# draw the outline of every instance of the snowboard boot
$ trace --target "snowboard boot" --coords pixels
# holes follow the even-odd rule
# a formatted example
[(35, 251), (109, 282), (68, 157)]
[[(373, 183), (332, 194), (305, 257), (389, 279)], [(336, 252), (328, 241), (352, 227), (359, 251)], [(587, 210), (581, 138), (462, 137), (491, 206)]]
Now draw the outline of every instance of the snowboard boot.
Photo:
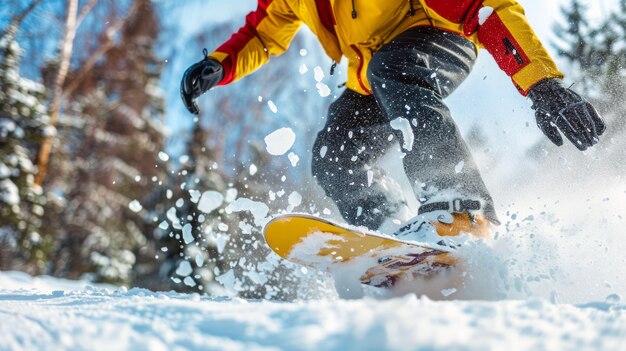
[[(491, 223), (482, 212), (480, 201), (456, 199), (452, 201), (434, 202), (422, 205), (417, 216), (407, 222), (393, 234), (402, 241), (414, 241), (431, 245), (432, 250), (422, 253), (417, 256), (408, 255), (389, 262), (385, 262), (380, 270), (384, 271), (390, 265), (407, 267), (405, 271), (399, 274), (385, 276), (389, 286), (394, 286), (395, 281), (410, 280), (416, 277), (426, 278), (435, 277), (453, 267), (457, 267), (461, 263), (458, 256), (449, 249), (456, 249), (461, 243), (453, 238), (466, 234), (476, 239), (487, 239), (492, 237)], [(379, 273), (378, 276), (385, 275)], [(420, 260), (416, 261), (419, 256)]]
[(473, 238), (486, 239), (493, 237), (490, 221), (479, 211), (481, 206), (480, 201), (455, 199), (449, 202), (438, 202), (422, 205), (418, 215), (410, 220), (393, 234), (403, 240), (407, 240), (447, 245), (448, 240), (444, 237), (455, 237), (464, 234), (470, 234)]

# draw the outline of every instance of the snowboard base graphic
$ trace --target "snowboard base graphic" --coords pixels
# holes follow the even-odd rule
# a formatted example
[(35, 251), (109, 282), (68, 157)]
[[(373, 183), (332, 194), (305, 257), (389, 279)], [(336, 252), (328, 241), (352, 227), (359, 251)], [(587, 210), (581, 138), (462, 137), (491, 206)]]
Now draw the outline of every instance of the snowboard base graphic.
[(361, 228), (338, 224), (311, 215), (299, 214), (286, 214), (273, 219), (264, 227), (264, 236), (269, 247), (282, 258), (317, 270), (332, 273), (340, 271), (358, 274), (360, 283), (377, 287), (392, 287), (400, 281), (414, 279), (418, 277), (428, 277), (455, 264), (455, 258), (451, 255), (452, 249), (434, 244), (406, 242)]

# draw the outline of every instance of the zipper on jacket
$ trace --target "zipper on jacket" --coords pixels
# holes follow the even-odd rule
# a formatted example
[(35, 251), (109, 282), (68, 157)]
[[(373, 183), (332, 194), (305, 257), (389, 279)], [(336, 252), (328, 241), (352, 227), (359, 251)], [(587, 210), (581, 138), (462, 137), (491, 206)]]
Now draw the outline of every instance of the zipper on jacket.
[(356, 19), (357, 17), (357, 13), (355, 4), (355, 0), (352, 0), (352, 14), (351, 14), (353, 19)]
[(359, 65), (357, 69), (357, 79), (362, 90), (370, 94), (372, 93), (371, 90), (366, 87), (363, 81), (361, 76), (364, 65), (364, 58), (362, 53), (358, 48), (356, 45), (353, 44), (349, 46), (357, 53), (359, 60)]
[(503, 40), (503, 44), (505, 45), (506, 50), (506, 54), (511, 53), (514, 57), (518, 64), (523, 64), (524, 62), (523, 58), (521, 56), (517, 51), (515, 47), (509, 38), (505, 37)]

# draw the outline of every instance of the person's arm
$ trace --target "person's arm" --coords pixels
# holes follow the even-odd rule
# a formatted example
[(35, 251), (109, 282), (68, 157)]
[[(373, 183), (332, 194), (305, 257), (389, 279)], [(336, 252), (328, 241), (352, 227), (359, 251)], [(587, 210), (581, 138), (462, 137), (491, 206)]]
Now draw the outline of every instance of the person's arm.
[(180, 90), (181, 98), (188, 111), (194, 114), (200, 114), (195, 99), (217, 85), (225, 85), (241, 78), (246, 75), (251, 73), (270, 60), (270, 55), (278, 56), (288, 49), (289, 44), (301, 26), (301, 22), (291, 10), (285, 0), (259, 0), (257, 10), (247, 15), (245, 24), (213, 53), (209, 54), (205, 52), (203, 60), (193, 64), (185, 72), (182, 79)]
[(269, 61), (270, 55), (277, 56), (285, 52), (301, 25), (301, 21), (296, 17), (285, 0), (259, 0), (257, 10), (247, 15), (245, 25), (241, 28), (212, 53), (207, 56), (221, 63), (224, 70), (224, 77), (218, 85), (223, 85), (233, 82), (254, 71)]
[(510, 76), (518, 90), (525, 96), (529, 93), (530, 89), (542, 80), (553, 78), (563, 78), (563, 74), (559, 70), (526, 19), (524, 9), (515, 0), (484, 0), (482, 5), (470, 20), (465, 22), (464, 27), (466, 31), (476, 30), (479, 41), (483, 46), (494, 58), (502, 70)]
[(603, 120), (593, 106), (581, 96), (560, 84), (563, 76), (530, 26), (526, 19), (523, 8), (515, 0), (485, 0), (471, 18), (463, 24), (467, 32), (476, 30), (479, 41), (492, 55), (502, 70), (509, 75), (520, 92), (525, 96), (529, 96), (532, 101), (538, 127), (553, 143), (559, 146), (563, 145), (562, 133), (574, 146), (583, 151), (596, 144), (606, 128)]
[(424, 0), (428, 7), (444, 18), (455, 23), (462, 23), (464, 32), (468, 36), (476, 34), (481, 46), (485, 48), (493, 57), (499, 66), (513, 81), (520, 93), (526, 96), (531, 88), (542, 80), (552, 78), (562, 78), (563, 76), (536, 35), (526, 19), (524, 9), (514, 0)]
[(524, 9), (514, 0), (424, 0), (427, 5), (441, 16), (455, 23), (462, 23), (465, 34), (469, 36), (476, 34), (481, 45), (492, 55), (499, 66), (510, 77), (522, 95), (529, 96), (533, 103), (538, 127), (552, 142), (559, 146), (563, 144), (561, 133), (579, 149), (584, 150), (596, 144), (606, 128), (603, 120), (593, 106), (582, 97), (570, 89), (563, 87), (560, 79), (564, 77), (526, 20)]

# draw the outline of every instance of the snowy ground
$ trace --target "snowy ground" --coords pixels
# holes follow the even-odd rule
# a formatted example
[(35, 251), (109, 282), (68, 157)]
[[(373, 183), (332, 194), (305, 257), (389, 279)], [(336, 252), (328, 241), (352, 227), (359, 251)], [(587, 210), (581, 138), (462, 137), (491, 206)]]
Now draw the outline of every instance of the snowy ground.
[(617, 295), (603, 302), (574, 305), (551, 303), (539, 300), (508, 300), (493, 302), (465, 301), (434, 301), (412, 295), (388, 300), (363, 299), (351, 301), (334, 299), (287, 303), (152, 292), (140, 289), (121, 290), (47, 278), (32, 278), (16, 272), (0, 272), (0, 350), (292, 350), (578, 350), (626, 350), (626, 305), (621, 304)]

